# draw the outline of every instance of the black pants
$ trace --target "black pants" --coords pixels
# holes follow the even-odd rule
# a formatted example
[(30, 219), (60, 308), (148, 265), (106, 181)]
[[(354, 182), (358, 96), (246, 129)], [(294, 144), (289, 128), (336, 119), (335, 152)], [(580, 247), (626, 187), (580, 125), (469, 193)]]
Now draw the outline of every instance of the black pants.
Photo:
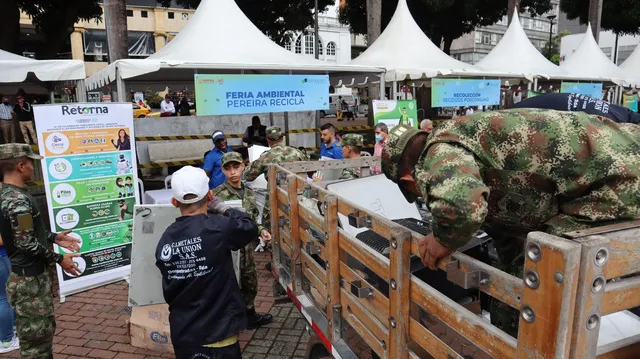
[(241, 359), (242, 357), (239, 341), (234, 344), (226, 347), (218, 348), (179, 346), (174, 345), (174, 348), (176, 359)]

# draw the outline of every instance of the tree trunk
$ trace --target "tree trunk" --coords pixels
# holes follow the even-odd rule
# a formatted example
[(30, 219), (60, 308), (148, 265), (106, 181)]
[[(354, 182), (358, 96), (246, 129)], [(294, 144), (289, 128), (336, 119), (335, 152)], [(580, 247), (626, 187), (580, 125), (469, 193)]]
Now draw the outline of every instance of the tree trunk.
[(3, 0), (3, 7), (0, 13), (0, 49), (10, 52), (15, 53), (18, 51), (18, 42), (20, 31), (19, 19), (20, 15), (18, 5), (16, 0)]
[(589, 22), (590, 22), (593, 35), (597, 43), (599, 40), (599, 34), (601, 27), (602, 8), (603, 4), (603, 0), (590, 0), (589, 9)]
[(104, 16), (107, 35), (108, 54), (110, 63), (120, 59), (124, 59), (128, 58), (128, 46), (127, 25), (126, 4), (126, 0), (104, 0)]
[[(367, 26), (367, 47), (371, 46), (381, 34), (382, 0), (366, 0)], [(368, 89), (370, 101), (369, 104), (368, 123), (372, 127), (374, 122), (373, 115), (373, 100), (381, 98), (380, 97), (379, 85), (370, 85)]]
[(520, 0), (508, 0), (508, 23), (510, 24), (514, 14), (514, 10), (518, 9), (519, 12), (520, 6)]
[(443, 51), (448, 55), (450, 55), (450, 53), (452, 42), (455, 40), (451, 37), (447, 36), (444, 37)]

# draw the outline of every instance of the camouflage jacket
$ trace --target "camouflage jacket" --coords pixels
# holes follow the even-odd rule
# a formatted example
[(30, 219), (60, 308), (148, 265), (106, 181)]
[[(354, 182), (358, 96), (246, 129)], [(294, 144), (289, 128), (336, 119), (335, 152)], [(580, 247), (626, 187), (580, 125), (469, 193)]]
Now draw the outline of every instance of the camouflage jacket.
[[(234, 187), (226, 180), (223, 184), (215, 188), (212, 192), (213, 195), (220, 197), (223, 201), (241, 200), (243, 209), (251, 216), (253, 220), (257, 223), (259, 216), (259, 211), (256, 204), (255, 192), (250, 188), (242, 184), (244, 191), (242, 198)], [(265, 219), (265, 211), (263, 211), (262, 222), (263, 224), (258, 225), (258, 233), (261, 234), (263, 229), (266, 229), (264, 224), (270, 219), (267, 216)]]
[(633, 130), (607, 119), (582, 113), (524, 109), (482, 113), (449, 121), (444, 121), (429, 137), (413, 176), (433, 215), (433, 232), (438, 241), (448, 247), (458, 247), (467, 243), (481, 226), (517, 233), (538, 230), (557, 235), (571, 231), (614, 222), (640, 218), (640, 139)]
[(361, 168), (347, 168), (343, 169), (341, 174), (339, 178), (341, 180), (356, 179), (361, 177)]
[(2, 183), (0, 190), (0, 232), (12, 265), (17, 268), (26, 268), (56, 263), (61, 261), (62, 256), (49, 249), (49, 242), (54, 243), (56, 235), (46, 230), (42, 217), (35, 200), (25, 189)]
[(275, 146), (268, 151), (262, 153), (260, 157), (251, 163), (247, 168), (244, 173), (246, 181), (252, 182), (263, 173), (266, 177), (268, 181), (268, 169), (270, 164), (276, 164), (301, 161), (308, 161), (309, 159), (304, 153), (297, 149), (283, 144), (280, 144)]

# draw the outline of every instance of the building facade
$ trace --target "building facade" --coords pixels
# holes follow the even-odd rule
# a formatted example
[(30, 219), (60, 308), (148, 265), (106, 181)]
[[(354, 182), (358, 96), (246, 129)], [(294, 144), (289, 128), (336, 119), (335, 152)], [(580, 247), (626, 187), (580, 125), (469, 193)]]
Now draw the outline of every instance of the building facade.
[[(340, 24), (335, 14), (330, 11), (328, 13), (319, 15), (318, 20), (319, 37), (318, 42), (319, 56), (319, 60), (338, 64), (348, 64), (351, 60), (351, 35), (348, 26)], [(294, 34), (290, 42), (285, 45), (286, 49), (295, 53), (311, 57), (315, 57), (314, 34), (314, 29), (312, 27), (304, 33), (298, 33)]]
[[(474, 31), (463, 36), (453, 41), (451, 48), (450, 55), (455, 58), (461, 61), (472, 64), (476, 64), (490, 52), (498, 43), (502, 38), (508, 27), (508, 17), (504, 16), (501, 20), (492, 25), (478, 28)], [(551, 0), (553, 8), (549, 13), (532, 18), (527, 11), (523, 11), (520, 15), (520, 22), (525, 32), (534, 46), (542, 51), (549, 40), (550, 30), (553, 37), (558, 33), (557, 26), (551, 27), (551, 21), (547, 16), (552, 15), (556, 16), (553, 20), (554, 26), (557, 22), (557, 16), (559, 12), (559, 0)]]

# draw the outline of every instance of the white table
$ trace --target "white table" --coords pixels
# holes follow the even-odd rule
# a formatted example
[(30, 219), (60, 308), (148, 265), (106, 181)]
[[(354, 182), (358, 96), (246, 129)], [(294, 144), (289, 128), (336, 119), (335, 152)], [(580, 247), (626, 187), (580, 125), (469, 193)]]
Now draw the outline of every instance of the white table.
[(143, 204), (171, 204), (172, 193), (172, 189), (164, 189), (160, 190), (150, 190), (145, 192), (144, 195)]

